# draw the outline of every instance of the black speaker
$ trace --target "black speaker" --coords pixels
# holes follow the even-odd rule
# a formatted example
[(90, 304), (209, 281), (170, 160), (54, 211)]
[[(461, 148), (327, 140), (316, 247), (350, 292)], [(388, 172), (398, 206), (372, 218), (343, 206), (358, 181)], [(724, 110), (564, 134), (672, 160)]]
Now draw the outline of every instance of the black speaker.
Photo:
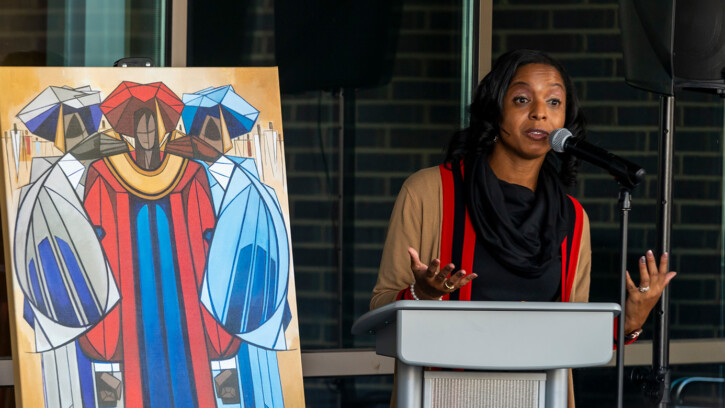
[(391, 79), (401, 19), (402, 0), (367, 0), (363, 1), (341, 0), (275, 0), (275, 56), (279, 71), (281, 92), (292, 93), (315, 90), (328, 90), (340, 88), (362, 88), (383, 85)]
[(678, 90), (685, 89), (717, 93), (725, 96), (725, 4), (720, 0), (621, 0), (620, 5), (620, 20), (623, 44), (625, 76), (629, 84), (642, 89), (666, 95), (674, 95)]

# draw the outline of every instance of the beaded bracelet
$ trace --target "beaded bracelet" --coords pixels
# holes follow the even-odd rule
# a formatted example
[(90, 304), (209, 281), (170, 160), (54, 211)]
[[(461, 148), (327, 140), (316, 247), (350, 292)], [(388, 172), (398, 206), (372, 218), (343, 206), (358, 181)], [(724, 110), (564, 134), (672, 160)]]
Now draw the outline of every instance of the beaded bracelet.
[[(415, 286), (415, 282), (414, 282), (410, 285), (410, 289), (411, 295), (415, 300), (420, 300), (415, 293), (414, 286)], [(437, 299), (437, 300), (442, 301), (442, 296)]]

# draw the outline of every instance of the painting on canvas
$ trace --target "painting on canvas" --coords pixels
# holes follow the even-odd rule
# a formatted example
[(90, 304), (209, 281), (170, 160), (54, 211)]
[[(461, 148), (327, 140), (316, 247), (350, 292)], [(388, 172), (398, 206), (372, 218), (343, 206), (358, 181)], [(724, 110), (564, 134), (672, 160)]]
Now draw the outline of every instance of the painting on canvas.
[(19, 405), (29, 407), (295, 407), (304, 405), (289, 226), (283, 135), (277, 72), (274, 68), (0, 68), (0, 129), (4, 180), (3, 227), (15, 367), (16, 394)]

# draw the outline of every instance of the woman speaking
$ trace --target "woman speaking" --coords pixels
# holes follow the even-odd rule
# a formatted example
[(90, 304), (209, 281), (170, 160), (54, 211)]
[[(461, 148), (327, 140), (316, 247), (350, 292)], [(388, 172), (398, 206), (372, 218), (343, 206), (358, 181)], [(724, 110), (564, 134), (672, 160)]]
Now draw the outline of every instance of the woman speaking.
[[(503, 301), (544, 301), (587, 302), (589, 293), (591, 249), (588, 217), (578, 202), (564, 191), (575, 183), (578, 161), (572, 156), (551, 151), (549, 134), (559, 128), (568, 128), (576, 138), (585, 138), (584, 120), (571, 78), (560, 63), (541, 51), (518, 50), (503, 54), (477, 88), (470, 110), (470, 126), (454, 134), (448, 145), (444, 164), (417, 172), (406, 180), (395, 202), (370, 308), (376, 308), (399, 299)], [(658, 261), (649, 250), (639, 261), (639, 286), (635, 285), (628, 272), (625, 329), (629, 342), (634, 340), (665, 287), (676, 273), (667, 271), (667, 253)]]

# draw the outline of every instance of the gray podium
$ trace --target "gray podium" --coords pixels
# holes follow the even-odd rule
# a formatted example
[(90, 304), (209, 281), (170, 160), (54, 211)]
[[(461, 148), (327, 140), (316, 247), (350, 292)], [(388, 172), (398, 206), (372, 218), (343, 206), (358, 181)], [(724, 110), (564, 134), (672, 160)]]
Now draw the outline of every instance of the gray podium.
[[(398, 408), (437, 407), (566, 407), (568, 394), (568, 368), (596, 366), (608, 363), (613, 356), (613, 318), (620, 313), (620, 305), (611, 303), (493, 302), (399, 301), (367, 313), (357, 320), (352, 329), (354, 335), (375, 334), (377, 354), (396, 357), (396, 394)], [(459, 368), (467, 371), (425, 371), (422, 367)]]

